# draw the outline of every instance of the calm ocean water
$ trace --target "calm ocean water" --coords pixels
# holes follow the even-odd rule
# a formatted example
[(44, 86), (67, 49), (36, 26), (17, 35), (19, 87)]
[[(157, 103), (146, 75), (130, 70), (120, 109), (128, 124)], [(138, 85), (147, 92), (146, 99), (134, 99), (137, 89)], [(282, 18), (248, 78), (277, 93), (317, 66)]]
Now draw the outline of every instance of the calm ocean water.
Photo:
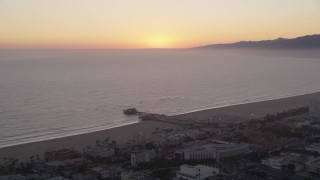
[(0, 147), (94, 131), (137, 122), (137, 118), (124, 116), (121, 110), (131, 107), (135, 107), (140, 110), (172, 115), (207, 108), (291, 96), (320, 90), (320, 58), (302, 58), (267, 56), (252, 54), (209, 51), (173, 50), (51, 50), (26, 51), (0, 50)]

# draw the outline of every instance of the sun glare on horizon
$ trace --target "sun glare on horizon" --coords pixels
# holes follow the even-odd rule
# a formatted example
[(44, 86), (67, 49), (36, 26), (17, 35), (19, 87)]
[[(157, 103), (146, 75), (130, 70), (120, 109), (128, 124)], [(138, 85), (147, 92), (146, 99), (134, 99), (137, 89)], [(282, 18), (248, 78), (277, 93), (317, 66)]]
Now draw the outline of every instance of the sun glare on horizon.
[(145, 44), (145, 46), (152, 48), (170, 48), (174, 47), (174, 39), (168, 36), (158, 35), (157, 36), (153, 36), (146, 38), (144, 42)]
[(72, 0), (68, 1), (60, 0), (51, 1), (37, 0), (22, 1), (16, 0), (0, 0), (0, 49), (13, 48), (108, 48), (114, 49), (157, 48), (184, 48), (211, 44), (228, 43), (246, 40), (253, 41), (275, 39), (279, 37), (289, 38), (320, 33), (320, 24), (313, 21), (320, 18), (320, 5), (318, 0), (273, 0), (267, 1), (245, 0), (228, 0), (224, 1), (212, 0), (193, 1), (179, 0), (166, 0), (158, 1), (142, 0), (138, 1), (122, 0), (111, 0), (107, 1), (97, 0)]

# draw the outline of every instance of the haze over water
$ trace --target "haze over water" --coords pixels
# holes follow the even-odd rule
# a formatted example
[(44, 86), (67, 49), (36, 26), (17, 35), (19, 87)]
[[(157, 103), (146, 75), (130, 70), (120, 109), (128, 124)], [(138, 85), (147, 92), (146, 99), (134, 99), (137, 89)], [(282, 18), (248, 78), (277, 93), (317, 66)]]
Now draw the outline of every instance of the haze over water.
[(172, 115), (202, 109), (290, 96), (312, 92), (320, 90), (320, 63), (319, 58), (298, 58), (282, 56), (266, 56), (255, 54), (215, 51), (175, 50), (34, 50), (0, 50), (0, 147), (64, 136), (94, 131), (137, 122), (138, 118), (122, 115), (122, 109), (134, 107), (141, 111), (147, 111)]

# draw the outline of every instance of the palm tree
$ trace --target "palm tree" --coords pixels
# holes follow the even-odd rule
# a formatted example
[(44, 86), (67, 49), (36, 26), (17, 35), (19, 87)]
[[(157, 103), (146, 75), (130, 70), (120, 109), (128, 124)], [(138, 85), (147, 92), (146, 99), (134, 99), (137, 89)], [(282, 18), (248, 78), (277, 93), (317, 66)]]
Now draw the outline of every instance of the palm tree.
[(35, 159), (34, 161), (34, 156), (32, 156), (34, 155), (30, 156), (30, 162), (33, 163), (34, 163)]

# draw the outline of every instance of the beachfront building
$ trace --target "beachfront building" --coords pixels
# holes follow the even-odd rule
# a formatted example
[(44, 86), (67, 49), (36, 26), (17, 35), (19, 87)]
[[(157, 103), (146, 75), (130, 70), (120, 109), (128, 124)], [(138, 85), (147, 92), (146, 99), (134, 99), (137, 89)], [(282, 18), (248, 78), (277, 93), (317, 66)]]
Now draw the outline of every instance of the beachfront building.
[(207, 166), (201, 165), (192, 166), (188, 165), (181, 165), (180, 167), (180, 171), (179, 171), (176, 173), (177, 179), (182, 180), (202, 180), (208, 178), (213, 177), (219, 174), (219, 170), (220, 169)]
[(236, 158), (249, 152), (249, 148), (247, 144), (208, 144), (206, 145), (190, 147), (179, 150), (175, 152), (175, 156), (177, 160), (195, 160), (210, 159), (214, 159), (218, 162), (223, 160)]
[(308, 173), (313, 174), (320, 175), (320, 157), (316, 157), (318, 158), (313, 158), (306, 162), (305, 165), (305, 171)]
[(91, 157), (96, 158), (107, 158), (112, 157), (115, 153), (114, 149), (109, 147), (98, 147), (96, 148), (91, 148), (86, 151), (86, 154)]
[(154, 150), (148, 150), (144, 151), (141, 151), (135, 152), (131, 154), (131, 165), (134, 167), (139, 166), (137, 165), (143, 162), (149, 162), (156, 157), (156, 154)]

